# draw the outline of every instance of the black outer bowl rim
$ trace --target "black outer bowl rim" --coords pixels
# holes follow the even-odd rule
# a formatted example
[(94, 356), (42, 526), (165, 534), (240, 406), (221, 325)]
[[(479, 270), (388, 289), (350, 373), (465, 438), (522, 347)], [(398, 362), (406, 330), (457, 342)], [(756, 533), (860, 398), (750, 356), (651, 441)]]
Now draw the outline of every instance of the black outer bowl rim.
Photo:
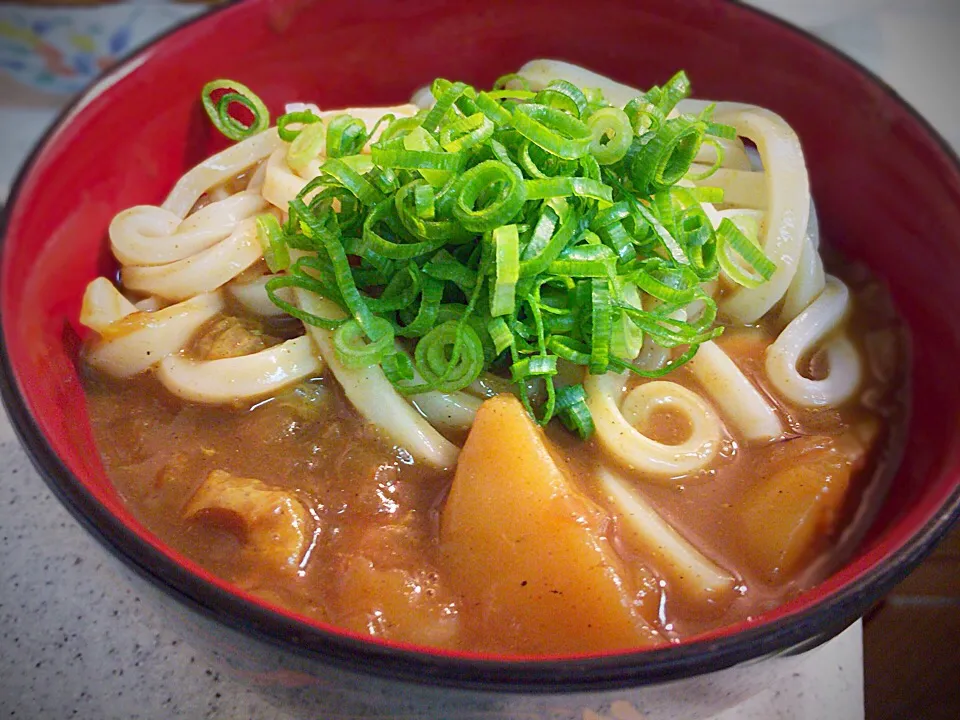
[[(74, 518), (107, 550), (157, 589), (208, 619), (300, 658), (354, 673), (400, 682), (496, 693), (561, 694), (636, 688), (705, 674), (773, 656), (803, 652), (832, 639), (863, 615), (873, 602), (890, 591), (925, 558), (960, 516), (960, 486), (949, 496), (938, 513), (881, 564), (812, 607), (774, 621), (719, 638), (632, 653), (561, 660), (521, 660), (469, 659), (414, 651), (326, 631), (283, 616), (227, 592), (191, 573), (134, 533), (99, 503), (57, 456), (33, 418), (19, 387), (3, 338), (3, 317), (0, 309), (0, 393), (17, 436), (44, 482)], [(45, 132), (19, 170), (0, 218), (0, 266), (3, 262), (10, 208), (16, 205), (24, 182), (51, 138), (102, 85), (128, 72), (131, 65), (180, 29), (201, 23), (242, 3), (234, 0), (173, 26), (125, 58), (75, 97)], [(864, 76), (890, 100), (901, 105), (938, 145), (940, 153), (960, 171), (960, 157), (933, 126), (886, 82), (851, 57), (808, 32), (765, 11), (735, 0), (716, 0), (738, 6), (741, 11), (755, 14), (829, 53)]]

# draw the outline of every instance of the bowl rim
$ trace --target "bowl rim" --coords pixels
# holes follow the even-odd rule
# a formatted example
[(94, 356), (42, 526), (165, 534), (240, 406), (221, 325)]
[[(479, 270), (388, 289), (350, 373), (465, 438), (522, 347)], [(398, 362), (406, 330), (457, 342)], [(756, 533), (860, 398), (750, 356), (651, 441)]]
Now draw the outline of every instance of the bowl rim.
[[(960, 485), (946, 498), (937, 513), (885, 557), (884, 561), (806, 607), (769, 620), (748, 624), (734, 632), (658, 648), (543, 659), (501, 657), (451, 652), (394, 642), (360, 638), (332, 626), (325, 627), (289, 616), (219, 587), (188, 570), (128, 526), (102, 505), (54, 451), (26, 403), (4, 340), (6, 333), (0, 306), (0, 393), (13, 429), (45, 484), (76, 520), (114, 556), (156, 588), (202, 616), (273, 647), (347, 671), (407, 683), (423, 683), (454, 689), (501, 693), (562, 694), (641, 687), (711, 673), (744, 663), (805, 651), (832, 639), (857, 620), (875, 599), (886, 594), (917, 566), (960, 517)], [(30, 173), (60, 130), (100, 94), (141, 66), (159, 46), (186, 28), (216, 20), (217, 15), (237, 11), (243, 0), (232, 0), (177, 23), (127, 55), (63, 107), (20, 166), (0, 215), (0, 268), (5, 264), (9, 221)], [(879, 76), (833, 45), (769, 12), (737, 0), (713, 0), (758, 17), (826, 52), (864, 77), (887, 100), (902, 107), (935, 144), (942, 158), (960, 173), (960, 155), (916, 108)]]

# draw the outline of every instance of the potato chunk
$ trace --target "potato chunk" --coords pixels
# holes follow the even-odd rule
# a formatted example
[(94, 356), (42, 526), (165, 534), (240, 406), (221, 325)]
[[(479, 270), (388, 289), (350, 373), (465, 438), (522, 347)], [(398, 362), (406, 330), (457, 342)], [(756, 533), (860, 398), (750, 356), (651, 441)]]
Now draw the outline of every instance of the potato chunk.
[(267, 485), (257, 479), (236, 477), (224, 471), (216, 470), (209, 474), (184, 508), (184, 519), (219, 523), (226, 528), (235, 529), (243, 543), (243, 553), (252, 562), (280, 571), (295, 571), (307, 545), (311, 524), (308, 514), (302, 503), (288, 491)]
[(747, 491), (739, 504), (740, 520), (738, 524), (740, 539), (748, 560), (768, 583), (781, 583), (787, 581), (831, 541), (850, 480), (851, 467), (847, 458), (832, 446), (814, 450), (794, 459)]
[(462, 451), (452, 486), (441, 516), (441, 568), (470, 607), (461, 607), (461, 619), (490, 649), (526, 653), (553, 653), (642, 646), (657, 643), (660, 638), (640, 614), (637, 588), (602, 532), (609, 519), (594, 503), (577, 491), (551, 455), (541, 431), (533, 423), (522, 406), (513, 396), (501, 395), (483, 402)]
[(438, 574), (430, 570), (414, 571), (402, 568), (381, 567), (364, 556), (352, 556), (338, 579), (338, 603), (341, 609), (336, 621), (351, 629), (376, 637), (435, 646), (452, 646), (458, 638), (459, 620), (456, 604), (452, 596), (442, 584)]

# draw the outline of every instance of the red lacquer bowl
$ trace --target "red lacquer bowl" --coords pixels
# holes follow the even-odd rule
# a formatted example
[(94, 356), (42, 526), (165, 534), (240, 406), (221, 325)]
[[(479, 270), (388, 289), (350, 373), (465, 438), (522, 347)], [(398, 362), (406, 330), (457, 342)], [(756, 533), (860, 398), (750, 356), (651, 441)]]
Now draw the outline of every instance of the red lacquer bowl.
[[(768, 16), (729, 2), (713, 0), (542, 0), (463, 3), (454, 0), (335, 2), (300, 0), (254, 0), (225, 7), (164, 37), (117, 68), (68, 110), (34, 155), (14, 188), (3, 232), (0, 308), (2, 315), (2, 391), (13, 422), (42, 475), (67, 507), (107, 548), (170, 596), (248, 638), (251, 646), (264, 639), (308, 667), (332, 666), (395, 681), (464, 688), (548, 693), (635, 687), (700, 674), (825, 641), (843, 629), (911, 570), (943, 535), (960, 508), (960, 392), (956, 363), (960, 351), (960, 187), (958, 161), (928, 125), (882, 84), (839, 54)], [(113, 270), (105, 232), (112, 215), (133, 204), (159, 202), (183, 172), (219, 146), (200, 111), (199, 90), (210, 78), (233, 77), (258, 91), (275, 113), (289, 100), (313, 100), (326, 107), (399, 103), (437, 75), (484, 85), (538, 56), (570, 60), (641, 88), (662, 81), (682, 66), (694, 80), (697, 96), (755, 103), (779, 112), (796, 128), (805, 146), (823, 233), (849, 256), (859, 258), (887, 283), (912, 332), (914, 357), (912, 418), (901, 468), (870, 532), (844, 568), (791, 603), (756, 619), (658, 650), (520, 662), (376, 642), (291, 615), (234, 589), (160, 543), (128, 511), (104, 475), (90, 432), (77, 370), (78, 315), (83, 289), (90, 278)]]

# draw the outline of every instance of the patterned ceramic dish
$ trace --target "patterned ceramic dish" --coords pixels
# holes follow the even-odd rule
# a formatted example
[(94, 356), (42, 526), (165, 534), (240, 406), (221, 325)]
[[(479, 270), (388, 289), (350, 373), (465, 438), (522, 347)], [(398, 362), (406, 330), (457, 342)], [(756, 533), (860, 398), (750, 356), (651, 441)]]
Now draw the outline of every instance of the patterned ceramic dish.
[(115, 2), (111, 3), (86, 3), (78, 5), (57, 5), (6, 3), (0, 5), (0, 68), (23, 85), (54, 95), (71, 95), (86, 87), (97, 77), (137, 47), (174, 25), (196, 15), (205, 9), (204, 5), (166, 2)]

